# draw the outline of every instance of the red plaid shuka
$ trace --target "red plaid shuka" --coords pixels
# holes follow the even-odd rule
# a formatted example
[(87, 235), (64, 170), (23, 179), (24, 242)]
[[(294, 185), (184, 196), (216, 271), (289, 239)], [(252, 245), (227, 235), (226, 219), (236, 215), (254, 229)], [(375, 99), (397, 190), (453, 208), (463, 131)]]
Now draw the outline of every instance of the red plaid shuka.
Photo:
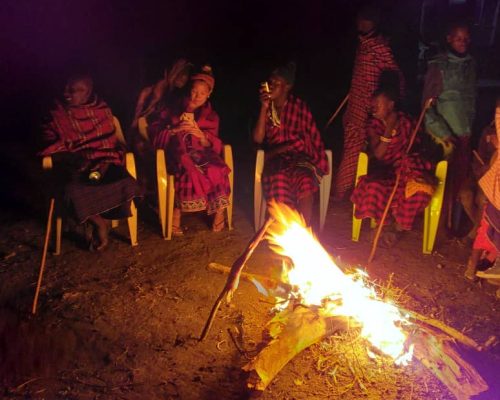
[(170, 129), (179, 123), (181, 114), (185, 111), (186, 101), (170, 108), (165, 107), (157, 114), (158, 118), (150, 124), (148, 132), (153, 142), (153, 146), (158, 149), (165, 149), (169, 172), (175, 175), (176, 206), (184, 212), (192, 212), (206, 210), (208, 215), (228, 207), (229, 203), (230, 188), (228, 176), (230, 171), (221, 156), (223, 148), (222, 142), (218, 136), (219, 122), (218, 115), (208, 102), (195, 111), (195, 120), (201, 130), (206, 134), (211, 146), (207, 147), (202, 146), (198, 138), (186, 133), (172, 133)]
[[(419, 191), (406, 199), (405, 190), (407, 183), (411, 180), (426, 181), (432, 165), (415, 154), (405, 155), (406, 149), (415, 123), (403, 113), (399, 113), (398, 122), (396, 128), (397, 132), (388, 146), (386, 152), (381, 159), (371, 161), (368, 175), (361, 177), (351, 197), (355, 207), (355, 218), (373, 218), (379, 223), (395, 183), (395, 175), (401, 170), (401, 175), (398, 188), (393, 199), (390, 210), (393, 217), (400, 227), (405, 230), (411, 230), (416, 215), (425, 209), (431, 198), (430, 194)], [(385, 129), (384, 123), (372, 117), (368, 122), (366, 132), (368, 136), (376, 135), (383, 136)]]
[(120, 149), (116, 136), (112, 112), (105, 102), (95, 97), (91, 103), (74, 107), (70, 105), (66, 107), (57, 101), (55, 107), (51, 112), (51, 121), (44, 126), (43, 133), (43, 140), (49, 144), (39, 155), (45, 156), (64, 152), (77, 153), (88, 161), (89, 167), (97, 167), (103, 163), (123, 165), (123, 153)]
[[(354, 186), (354, 182), (358, 157), (363, 148), (366, 139), (365, 132), (365, 125), (370, 111), (372, 95), (378, 86), (381, 73), (385, 70), (400, 71), (395, 61), (391, 50), (385, 39), (380, 35), (368, 38), (360, 38), (360, 43), (356, 53), (347, 109), (343, 119), (344, 131), (344, 142), (343, 157), (339, 168), (334, 187), (335, 192), (338, 196), (342, 196)], [(403, 92), (403, 77), (400, 73), (401, 92)]]
[[(78, 157), (72, 159), (77, 163), (55, 165), (58, 182), (56, 184), (64, 187), (62, 194), (68, 209), (79, 222), (84, 222), (91, 216), (100, 215), (105, 218), (114, 219), (130, 216), (130, 200), (140, 195), (136, 182), (127, 172), (123, 166), (123, 153), (116, 137), (112, 113), (104, 101), (95, 98), (92, 102), (84, 105), (76, 106), (66, 106), (57, 102), (55, 109), (51, 111), (51, 119), (44, 127), (44, 139), (49, 145), (39, 154), (43, 156), (59, 153), (72, 153)], [(103, 175), (99, 182), (93, 183), (88, 180), (89, 171), (95, 169), (102, 171)]]
[(273, 125), (269, 117), (266, 122), (266, 144), (270, 149), (285, 144), (289, 146), (286, 151), (266, 161), (263, 173), (263, 184), (265, 195), (268, 201), (273, 199), (295, 208), (298, 200), (311, 194), (318, 190), (320, 177), (329, 172), (328, 162), (321, 137), (311, 113), (306, 103), (297, 97), (290, 96), (282, 110), (279, 127)]

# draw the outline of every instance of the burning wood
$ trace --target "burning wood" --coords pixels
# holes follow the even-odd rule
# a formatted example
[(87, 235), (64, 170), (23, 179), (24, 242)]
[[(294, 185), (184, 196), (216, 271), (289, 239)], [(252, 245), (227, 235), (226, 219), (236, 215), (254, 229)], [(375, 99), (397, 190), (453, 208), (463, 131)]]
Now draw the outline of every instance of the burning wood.
[[(474, 368), (461, 358), (448, 341), (451, 337), (479, 351), (480, 346), (471, 339), (442, 323), (405, 310), (386, 300), (381, 300), (363, 272), (359, 271), (354, 274), (346, 274), (337, 267), (330, 256), (304, 225), (299, 215), (285, 206), (276, 204), (270, 207), (272, 218), (276, 222), (268, 228), (267, 238), (274, 251), (291, 261), (285, 265), (281, 280), (287, 285), (286, 294), (279, 296), (281, 310), (268, 325), (267, 332), (270, 339), (258, 355), (242, 369), (249, 372), (248, 389), (262, 391), (291, 359), (306, 348), (326, 337), (340, 331), (347, 331), (354, 326), (365, 344), (368, 354), (378, 354), (391, 359), (395, 365), (407, 365), (415, 355), (458, 399), (467, 399), (488, 389), (487, 385)], [(270, 289), (281, 284), (268, 278), (262, 280)], [(257, 276), (243, 273), (243, 278), (255, 283)], [(235, 277), (233, 264), (228, 281)], [(242, 268), (241, 264), (237, 263), (239, 278)], [(447, 336), (437, 332), (434, 328), (442, 330)], [(217, 270), (227, 272), (218, 266)]]

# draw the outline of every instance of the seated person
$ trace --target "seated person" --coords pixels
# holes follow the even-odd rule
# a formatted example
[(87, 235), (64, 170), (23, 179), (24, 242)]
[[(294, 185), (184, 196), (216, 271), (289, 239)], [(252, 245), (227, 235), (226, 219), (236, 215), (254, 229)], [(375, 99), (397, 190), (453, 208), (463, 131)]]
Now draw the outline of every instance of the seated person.
[(489, 163), (497, 148), (497, 140), (495, 130), (494, 121), (483, 130), (479, 143), (477, 151), (473, 151), (475, 155), (472, 159), (472, 173), (467, 176), (458, 193), (458, 197), (463, 208), (473, 225), (466, 237), (469, 240), (474, 240), (481, 221), (482, 211), (486, 203), (486, 199), (482, 191), (477, 184), (479, 180), (489, 168)]
[(208, 99), (213, 90), (215, 83), (210, 66), (204, 66), (201, 72), (191, 76), (192, 85), (190, 95), (172, 107), (165, 107), (158, 112), (158, 118), (149, 125), (148, 132), (154, 147), (158, 149), (165, 149), (169, 171), (175, 175), (175, 206), (172, 227), (174, 235), (182, 235), (183, 231), (181, 227), (181, 212), (194, 212), (204, 210), (210, 215), (214, 215), (212, 230), (218, 232), (224, 229), (224, 209), (229, 206), (230, 185), (228, 177), (230, 170), (221, 157), (224, 145), (218, 136), (219, 124), (219, 116), (212, 107)]
[(136, 162), (138, 174), (138, 180), (142, 190), (145, 194), (146, 202), (155, 208), (156, 197), (152, 194), (156, 192), (155, 174), (156, 174), (154, 150), (149, 139), (138, 134), (138, 119), (145, 116), (148, 120), (154, 120), (158, 118), (156, 114), (160, 109), (172, 106), (184, 97), (185, 87), (189, 79), (192, 64), (184, 59), (178, 59), (169, 70), (165, 69), (163, 79), (159, 81), (155, 84), (144, 88), (141, 92), (137, 102), (134, 119), (132, 123), (131, 139), (133, 151), (136, 157)]
[(134, 119), (131, 126), (136, 129), (139, 117), (146, 117), (153, 113), (160, 104), (163, 103), (170, 105), (177, 100), (180, 95), (181, 90), (185, 87), (189, 80), (190, 69), (192, 65), (186, 59), (180, 59), (175, 61), (170, 70), (165, 69), (163, 78), (154, 84), (143, 88), (139, 95), (135, 111)]
[(299, 98), (291, 94), (295, 78), (295, 63), (290, 63), (285, 66), (279, 67), (273, 71), (269, 79), (270, 91), (262, 87), (260, 91), (260, 97), (261, 105), (258, 120), (253, 132), (253, 139), (256, 144), (265, 144), (266, 156), (262, 181), (265, 196), (268, 202), (272, 200), (283, 203), (301, 212), (308, 225), (311, 221), (314, 193), (318, 190), (321, 177), (328, 173), (328, 162), (321, 137), (311, 113), (306, 103)]
[(429, 172), (431, 168), (430, 162), (424, 160), (418, 154), (412, 153), (406, 156), (406, 152), (409, 141), (415, 126), (414, 121), (405, 113), (396, 111), (396, 103), (399, 97), (399, 92), (389, 87), (376, 90), (373, 99), (373, 115), (367, 122), (366, 131), (371, 157), (368, 175), (361, 177), (351, 197), (355, 207), (355, 218), (372, 218), (379, 223), (395, 183), (397, 173), (401, 173), (399, 184), (391, 205), (390, 210), (395, 222), (394, 230), (385, 230), (383, 238), (386, 245), (391, 246), (396, 242), (402, 231), (411, 230), (417, 214), (425, 209), (429, 202), (433, 193), (432, 178)]
[[(496, 153), (492, 156), (490, 164), (484, 174), (479, 181), (479, 185), (486, 198), (486, 204), (483, 208), (482, 216), (475, 240), (473, 244), (472, 253), (467, 265), (465, 276), (471, 280), (475, 280), (477, 276), (489, 279), (500, 279), (500, 261), (498, 260), (500, 244), (500, 173), (498, 154)], [(498, 143), (500, 135), (500, 101), (497, 101), (497, 106), (495, 118), (495, 126), (496, 126), (494, 143)], [(494, 266), (485, 271), (475, 272), (480, 269), (479, 262), (482, 256), (485, 261), (489, 261), (489, 265), (485, 263), (487, 267), (497, 260)]]
[(91, 222), (94, 231), (88, 237), (90, 249), (102, 250), (107, 246), (109, 225), (104, 219), (118, 219), (130, 216), (130, 201), (139, 194), (136, 182), (125, 170), (123, 152), (117, 140), (112, 113), (106, 103), (93, 94), (93, 83), (90, 77), (82, 75), (68, 79), (64, 93), (65, 102), (56, 101), (55, 106), (50, 113), (50, 119), (44, 127), (43, 138), (46, 143), (45, 149), (40, 152), (41, 156), (54, 156), (56, 177), (62, 183), (64, 200), (69, 210), (79, 223)]

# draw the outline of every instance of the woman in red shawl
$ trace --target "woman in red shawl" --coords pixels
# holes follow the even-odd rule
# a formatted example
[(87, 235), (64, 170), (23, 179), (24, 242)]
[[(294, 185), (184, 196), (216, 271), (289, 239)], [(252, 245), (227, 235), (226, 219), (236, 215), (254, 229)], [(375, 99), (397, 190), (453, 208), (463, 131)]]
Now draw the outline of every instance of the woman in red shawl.
[(210, 66), (204, 66), (201, 73), (191, 76), (192, 84), (190, 95), (177, 105), (163, 108), (158, 114), (159, 118), (150, 125), (148, 132), (155, 148), (165, 149), (167, 154), (168, 169), (175, 174), (175, 187), (176, 199), (172, 227), (174, 235), (182, 235), (183, 231), (181, 227), (181, 212), (193, 212), (206, 210), (208, 215), (214, 215), (212, 228), (215, 233), (224, 229), (224, 209), (228, 207), (229, 203), (230, 186), (228, 177), (230, 170), (221, 157), (223, 144), (218, 136), (219, 124), (219, 117), (208, 100), (215, 84)]
[(406, 114), (395, 109), (395, 104), (399, 96), (396, 90), (380, 89), (374, 93), (373, 102), (373, 117), (368, 120), (366, 131), (372, 156), (368, 175), (362, 177), (355, 188), (351, 197), (355, 207), (355, 217), (360, 219), (367, 218), (374, 218), (378, 224), (380, 220), (394, 186), (396, 173), (401, 172), (399, 185), (390, 208), (391, 214), (395, 221), (395, 225), (393, 231), (387, 229), (383, 238), (387, 245), (393, 245), (402, 231), (411, 230), (416, 215), (424, 210), (431, 198), (433, 192), (432, 179), (430, 174), (431, 164), (420, 157), (415, 152), (406, 156), (406, 151), (414, 126), (414, 121)]
[(90, 249), (103, 250), (108, 244), (108, 225), (105, 219), (117, 219), (130, 216), (130, 201), (139, 194), (137, 183), (127, 172), (124, 167), (123, 152), (117, 140), (112, 113), (106, 103), (93, 94), (93, 80), (87, 76), (80, 76), (69, 79), (64, 92), (65, 102), (56, 102), (49, 121), (43, 128), (43, 138), (48, 146), (39, 154), (43, 156), (53, 155), (56, 161), (54, 165), (57, 177), (61, 181), (64, 188), (64, 197), (69, 209), (79, 223), (91, 222), (94, 227), (95, 237), (89, 237)]

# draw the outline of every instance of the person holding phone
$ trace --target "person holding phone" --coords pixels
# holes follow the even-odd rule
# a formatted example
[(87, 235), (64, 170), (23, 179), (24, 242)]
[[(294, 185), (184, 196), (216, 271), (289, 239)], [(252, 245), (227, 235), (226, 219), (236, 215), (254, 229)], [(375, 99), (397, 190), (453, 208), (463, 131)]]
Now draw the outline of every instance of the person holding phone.
[(322, 176), (328, 173), (328, 163), (323, 143), (313, 117), (306, 103), (291, 93), (295, 78), (295, 63), (290, 63), (275, 69), (271, 74), (269, 81), (269, 88), (262, 84), (260, 91), (260, 112), (257, 123), (253, 131), (253, 139), (255, 143), (265, 145), (266, 157), (263, 175), (263, 187), (267, 201), (273, 200), (286, 204), (302, 213), (307, 224), (310, 224), (313, 204), (313, 195), (319, 188), (319, 184)]
[(218, 232), (225, 228), (224, 209), (229, 206), (230, 185), (229, 180), (230, 170), (222, 158), (223, 144), (218, 136), (219, 124), (219, 117), (208, 100), (213, 90), (215, 82), (210, 66), (204, 66), (200, 72), (192, 76), (190, 94), (180, 102), (172, 106), (166, 106), (158, 114), (158, 118), (149, 125), (148, 132), (156, 149), (166, 149), (168, 168), (175, 176), (175, 204), (173, 220), (173, 234), (178, 236), (184, 234), (181, 225), (181, 216), (183, 212), (189, 212), (206, 211), (208, 215), (213, 215), (212, 231)]

